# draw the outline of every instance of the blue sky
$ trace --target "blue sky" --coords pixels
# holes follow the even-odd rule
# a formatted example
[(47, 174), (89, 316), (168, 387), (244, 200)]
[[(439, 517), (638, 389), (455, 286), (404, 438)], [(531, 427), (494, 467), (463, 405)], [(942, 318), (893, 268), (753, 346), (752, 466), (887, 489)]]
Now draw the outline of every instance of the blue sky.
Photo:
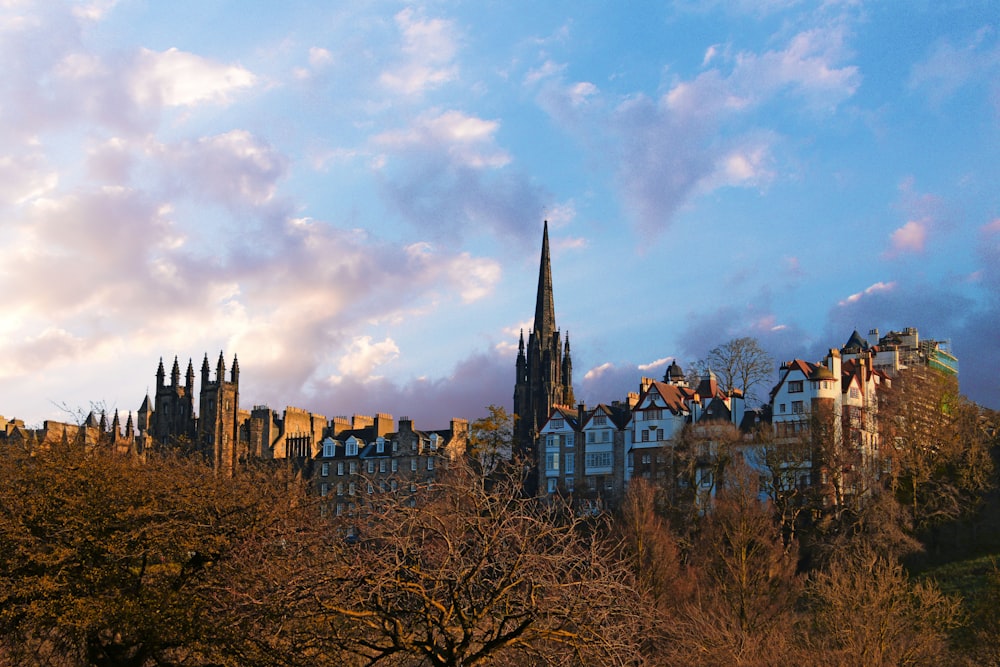
[(961, 361), (961, 390), (976, 401), (1000, 409), (1000, 5), (994, 2), (448, 2), (31, 2), (0, 0), (0, 290), (0, 414), (34, 423), (97, 403), (127, 414), (154, 388), (157, 362), (240, 355), (242, 405), (298, 406), (330, 416), (381, 411), (416, 419), (418, 427), (439, 428), (452, 416), (475, 418), (492, 402), (510, 407), (518, 331), (531, 325), (543, 218), (550, 220), (557, 323), (571, 336), (577, 397), (591, 403), (618, 399), (645, 375), (660, 377), (673, 357), (685, 364), (734, 336), (755, 335), (776, 359), (817, 359), (857, 330), (919, 327), (922, 336), (948, 340)]

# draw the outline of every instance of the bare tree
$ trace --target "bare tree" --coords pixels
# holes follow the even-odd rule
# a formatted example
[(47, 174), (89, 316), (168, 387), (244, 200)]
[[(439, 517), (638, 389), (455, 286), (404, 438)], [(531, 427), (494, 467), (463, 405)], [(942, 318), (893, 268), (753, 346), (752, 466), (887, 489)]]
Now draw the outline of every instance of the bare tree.
[(200, 594), (234, 547), (275, 518), (277, 476), (248, 473), (230, 479), (218, 476), (200, 462), (173, 456), (150, 456), (146, 462), (81, 442), (9, 445), (0, 456), (0, 545), (0, 644), (18, 664), (130, 666), (202, 663), (212, 651), (205, 641), (217, 619)]
[(726, 391), (736, 389), (741, 390), (749, 403), (759, 403), (757, 389), (772, 378), (775, 368), (773, 360), (754, 337), (738, 337), (730, 340), (710, 350), (706, 357), (697, 364), (703, 369), (709, 369), (717, 375), (722, 389)]
[(262, 556), (260, 549), (247, 555), (268, 574), (240, 586), (238, 594), (252, 622), (268, 624), (255, 634), (268, 640), (256, 650), (258, 663), (279, 654), (286, 663), (294, 650), (302, 661), (314, 664), (382, 664), (391, 665), (624, 664), (636, 658), (639, 643), (632, 631), (639, 619), (639, 597), (631, 583), (631, 574), (616, 545), (607, 541), (608, 527), (577, 516), (564, 507), (522, 497), (516, 478), (487, 485), (472, 471), (458, 467), (412, 497), (386, 495), (385, 502), (368, 503), (366, 512), (350, 520), (361, 527), (358, 541), (339, 539), (338, 519), (320, 523), (318, 530), (285, 535), (281, 551)]
[(827, 656), (828, 664), (846, 664), (876, 667), (892, 665), (939, 665), (947, 650), (947, 633), (958, 625), (960, 614), (958, 601), (943, 594), (933, 583), (909, 581), (901, 565), (863, 545), (834, 558), (828, 570), (815, 573), (809, 589), (814, 619), (813, 650)]
[(773, 519), (771, 508), (760, 501), (756, 473), (743, 465), (732, 465), (712, 510), (702, 519), (698, 539), (692, 544), (688, 559), (691, 575), (696, 583), (694, 593), (681, 604), (668, 626), (664, 628), (665, 664), (693, 663), (711, 665), (795, 664), (792, 626), (795, 620), (795, 605), (800, 587), (796, 569), (797, 552), (783, 545), (779, 524)]

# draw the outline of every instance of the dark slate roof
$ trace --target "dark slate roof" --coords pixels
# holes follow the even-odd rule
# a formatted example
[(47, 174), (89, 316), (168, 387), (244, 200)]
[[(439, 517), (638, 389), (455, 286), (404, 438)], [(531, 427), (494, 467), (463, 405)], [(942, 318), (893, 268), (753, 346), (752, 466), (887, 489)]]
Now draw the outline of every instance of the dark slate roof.
[(857, 330), (854, 330), (850, 337), (842, 349), (842, 351), (859, 351), (868, 349), (868, 343), (861, 336)]

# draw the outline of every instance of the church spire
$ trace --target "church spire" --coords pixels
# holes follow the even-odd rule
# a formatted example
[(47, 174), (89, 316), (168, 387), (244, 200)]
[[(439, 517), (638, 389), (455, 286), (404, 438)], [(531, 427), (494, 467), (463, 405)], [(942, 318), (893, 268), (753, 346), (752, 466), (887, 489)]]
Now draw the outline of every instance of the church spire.
[(549, 246), (547, 221), (544, 221), (543, 239), (540, 263), (535, 315), (534, 322), (534, 332), (544, 346), (556, 330), (553, 292)]

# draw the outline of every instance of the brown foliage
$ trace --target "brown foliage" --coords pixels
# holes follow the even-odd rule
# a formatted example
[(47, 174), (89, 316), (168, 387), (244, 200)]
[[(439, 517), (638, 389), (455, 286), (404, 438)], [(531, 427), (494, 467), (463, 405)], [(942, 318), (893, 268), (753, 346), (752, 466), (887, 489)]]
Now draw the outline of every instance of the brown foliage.
[(18, 661), (54, 664), (143, 665), (168, 661), (180, 663), (205, 659), (204, 642), (212, 621), (198, 591), (211, 580), (216, 565), (227, 558), (232, 547), (267, 524), (274, 504), (260, 478), (221, 479), (201, 463), (171, 456), (155, 457), (144, 463), (99, 447), (63, 443), (26, 449), (11, 446), (0, 459), (0, 546), (0, 644)]
[(939, 663), (947, 651), (947, 633), (957, 627), (959, 620), (959, 606), (956, 600), (942, 594), (933, 583), (911, 583), (901, 565), (885, 558), (869, 547), (863, 546), (834, 559), (828, 570), (815, 572), (809, 588), (813, 614), (813, 650), (826, 656), (827, 664), (875, 667), (894, 665), (927, 665)]
[(361, 528), (359, 541), (345, 540), (335, 520), (316, 530), (290, 536), (265, 565), (259, 556), (250, 568), (272, 573), (241, 592), (250, 617), (271, 623), (254, 634), (269, 639), (269, 645), (257, 647), (259, 663), (272, 656), (296, 653), (312, 664), (461, 665), (488, 664), (625, 664), (635, 653), (633, 630), (638, 619), (638, 601), (628, 572), (597, 532), (603, 531), (559, 507), (547, 507), (522, 496), (511, 479), (487, 488), (466, 470), (451, 470), (446, 478), (408, 503), (402, 498), (369, 507), (356, 518)]

